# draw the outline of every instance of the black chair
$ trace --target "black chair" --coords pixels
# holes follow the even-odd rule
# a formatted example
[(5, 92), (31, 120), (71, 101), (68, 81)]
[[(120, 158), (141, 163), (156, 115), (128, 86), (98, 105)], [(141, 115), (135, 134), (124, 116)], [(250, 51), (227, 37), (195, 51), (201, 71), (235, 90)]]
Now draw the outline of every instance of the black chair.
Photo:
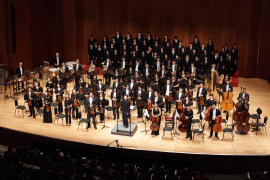
[(18, 102), (16, 98), (14, 102), (15, 104), (15, 111), (14, 116), (15, 118), (16, 110), (18, 110), (18, 114), (21, 109), (23, 116), (24, 119), (24, 113), (23, 112), (24, 110), (27, 116), (26, 107), (27, 106), (19, 105), (18, 106)]
[(234, 125), (233, 123), (232, 128), (224, 128), (223, 131), (223, 135), (222, 142), (224, 138), (224, 134), (227, 133), (231, 133), (232, 135), (232, 141), (234, 141)]
[(105, 108), (106, 112), (107, 110), (107, 116), (109, 111), (111, 111), (109, 112), (113, 111), (113, 107), (112, 106), (108, 106), (106, 107)]
[(222, 123), (225, 123), (225, 127), (229, 127), (227, 125), (227, 120), (225, 119), (223, 119)]
[(174, 121), (171, 122), (173, 123), (169, 123), (173, 126), (169, 127), (167, 125), (169, 124), (166, 124), (166, 127), (163, 128), (163, 131), (162, 140), (164, 136), (166, 131), (171, 132), (171, 136), (173, 141), (173, 135), (172, 131), (174, 130)]
[(205, 123), (202, 128), (203, 129), (197, 129), (193, 130), (193, 134), (192, 143), (194, 140), (195, 134), (202, 135), (202, 139), (204, 144), (204, 133)]
[(193, 131), (194, 124), (197, 123), (199, 124), (199, 128), (202, 127), (202, 121), (199, 119), (192, 119), (192, 123), (191, 121), (192, 125), (192, 129)]
[[(79, 125), (82, 123), (86, 123), (87, 124), (91, 121), (89, 119), (83, 118), (78, 122), (78, 127), (77, 131), (79, 129)], [(91, 128), (91, 124), (90, 122), (90, 126)], [(88, 132), (88, 127), (87, 130)]]
[(41, 115), (39, 116), (42, 117), (44, 113), (44, 109), (40, 109), (36, 111), (36, 115), (35, 118), (37, 115)]
[(64, 126), (63, 122), (65, 117), (65, 114), (61, 114), (59, 113), (55, 116), (54, 120), (53, 125), (55, 124), (55, 120), (57, 120), (57, 123), (59, 119), (62, 119), (62, 126)]
[[(53, 102), (51, 102), (50, 105), (52, 107), (55, 109), (58, 105), (57, 103)], [(56, 113), (58, 112), (54, 110), (55, 115)]]
[(167, 128), (167, 124), (174, 124), (175, 112), (175, 110), (172, 117), (165, 117), (165, 125)]
[[(266, 128), (266, 124), (268, 119), (266, 116), (264, 119), (264, 123), (255, 123), (255, 127), (258, 128), (262, 128), (263, 130), (263, 126), (265, 128), (265, 132), (267, 136)], [(258, 130), (257, 132), (256, 130), (256, 136), (257, 134)]]

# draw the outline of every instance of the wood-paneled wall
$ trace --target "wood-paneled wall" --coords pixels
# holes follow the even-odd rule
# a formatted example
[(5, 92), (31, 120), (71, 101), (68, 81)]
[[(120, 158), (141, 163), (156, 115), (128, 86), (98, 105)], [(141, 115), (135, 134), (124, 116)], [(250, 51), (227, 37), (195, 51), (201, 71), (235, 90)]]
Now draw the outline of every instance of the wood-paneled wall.
[(5, 11), (4, 0), (0, 0), (0, 64), (8, 64), (7, 52), (6, 41), (6, 28), (5, 15)]

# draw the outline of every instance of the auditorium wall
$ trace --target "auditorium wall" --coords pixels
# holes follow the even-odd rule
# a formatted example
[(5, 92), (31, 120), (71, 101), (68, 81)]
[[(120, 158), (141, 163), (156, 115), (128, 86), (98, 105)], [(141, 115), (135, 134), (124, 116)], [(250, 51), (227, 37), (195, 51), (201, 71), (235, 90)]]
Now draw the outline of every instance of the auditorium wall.
[[(52, 59), (57, 51), (64, 61), (72, 61), (79, 58), (82, 64), (86, 64), (88, 60), (87, 55), (87, 42), (92, 34), (99, 44), (105, 34), (110, 38), (115, 35), (116, 30), (119, 30), (124, 38), (129, 31), (136, 38), (138, 30), (142, 32), (145, 37), (147, 32), (151, 32), (153, 38), (158, 34), (163, 41), (164, 35), (168, 35), (172, 42), (175, 35), (187, 46), (194, 38), (197, 34), (201, 43), (207, 43), (211, 37), (214, 41), (215, 49), (220, 50), (222, 46), (227, 43), (231, 49), (231, 45), (236, 42), (239, 50), (239, 58), (238, 67), (241, 77), (252, 78), (256, 77), (270, 80), (269, 72), (265, 69), (270, 67), (267, 57), (269, 37), (268, 33), (269, 29), (269, 0), (157, 0), (59, 0), (4, 0), (16, 2), (16, 20), (17, 54), (8, 53), (7, 57), (11, 68), (17, 67), (19, 61), (24, 62), (24, 66), (28, 69), (41, 65), (44, 60), (52, 63)], [(2, 5), (3, 0), (0, 0)]]

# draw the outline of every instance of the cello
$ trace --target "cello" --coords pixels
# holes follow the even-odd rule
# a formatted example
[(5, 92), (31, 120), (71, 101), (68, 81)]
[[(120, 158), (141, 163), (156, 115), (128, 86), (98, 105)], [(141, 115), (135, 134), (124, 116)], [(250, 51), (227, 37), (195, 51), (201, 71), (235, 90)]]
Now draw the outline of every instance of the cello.
[(223, 111), (225, 111), (230, 112), (228, 111), (232, 110), (234, 104), (232, 100), (233, 96), (233, 93), (228, 90), (228, 91), (224, 93), (223, 98), (223, 102), (222, 100), (221, 107)]
[(178, 126), (178, 130), (182, 132), (186, 132), (187, 130), (187, 126), (190, 121), (189, 117), (190, 118), (194, 116), (192, 115), (193, 116), (189, 116), (187, 119), (182, 116), (184, 119), (183, 119), (181, 124)]
[(250, 123), (248, 122), (250, 118), (250, 113), (246, 110), (248, 109), (246, 100), (245, 103), (245, 111), (242, 111), (239, 115), (239, 120), (237, 126), (237, 131), (239, 131), (241, 133), (247, 133), (250, 129)]
[(158, 125), (159, 121), (159, 117), (158, 116), (156, 117), (152, 116), (151, 118), (152, 124), (150, 125), (150, 129), (153, 131), (158, 131), (159, 129), (159, 123)]
[(221, 116), (218, 116), (217, 118), (216, 116), (215, 123), (212, 128), (214, 132), (221, 132), (222, 130), (222, 125), (221, 124), (223, 120)]
[(210, 105), (207, 109), (207, 113), (205, 115), (205, 120), (208, 121), (211, 119), (209, 118), (210, 114), (211, 107)]

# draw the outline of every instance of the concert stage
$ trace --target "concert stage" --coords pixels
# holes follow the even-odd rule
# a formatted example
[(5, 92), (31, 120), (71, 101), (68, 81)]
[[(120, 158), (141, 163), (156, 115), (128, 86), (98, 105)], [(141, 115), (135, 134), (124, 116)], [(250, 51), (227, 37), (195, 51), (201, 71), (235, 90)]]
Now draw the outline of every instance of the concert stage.
[[(84, 124), (77, 130), (78, 125), (76, 120), (72, 120), (71, 126), (62, 126), (61, 119), (53, 125), (43, 123), (43, 117), (37, 116), (36, 120), (31, 117), (27, 117), (29, 113), (23, 118), (21, 112), (14, 117), (14, 112), (15, 108), (13, 99), (7, 99), (5, 102), (1, 94), (1, 101), (0, 126), (7, 129), (5, 131), (1, 131), (0, 144), (8, 144), (16, 146), (27, 143), (33, 140), (38, 141), (45, 141), (46, 137), (65, 141), (83, 144), (83, 146), (88, 146), (98, 145), (101, 147), (107, 147), (108, 144), (117, 139), (121, 146), (135, 146), (138, 148), (129, 148), (136, 150), (178, 153), (202, 154), (229, 155), (270, 155), (270, 135), (266, 135), (264, 131), (256, 133), (250, 131), (245, 135), (234, 134), (234, 143), (231, 139), (231, 134), (226, 133), (223, 141), (221, 141), (223, 133), (219, 133), (219, 141), (213, 138), (208, 139), (210, 129), (206, 121), (204, 143), (203, 142), (201, 136), (195, 136), (194, 143), (188, 139), (185, 139), (186, 134), (178, 131), (179, 135), (174, 136), (172, 141), (170, 132), (166, 132), (162, 140), (162, 130), (165, 126), (165, 117), (162, 116), (160, 132), (160, 136), (152, 136), (150, 131), (146, 133), (141, 131), (145, 130), (145, 123), (138, 123), (142, 120), (137, 117), (137, 112), (132, 110), (131, 117), (132, 123), (137, 123), (137, 130), (132, 137), (129, 136), (110, 134), (117, 121), (113, 119), (113, 112), (105, 112), (106, 124), (109, 128), (102, 128), (104, 124), (99, 122), (99, 117), (97, 117), (97, 129), (91, 128), (87, 131)], [(234, 89), (234, 99), (235, 103), (241, 87), (245, 87), (250, 96), (250, 108), (249, 113), (256, 114), (257, 108), (261, 108), (262, 112), (261, 116), (263, 121), (264, 116), (270, 117), (270, 104), (270, 85), (266, 80), (256, 79), (247, 79), (239, 78), (239, 86)], [(19, 106), (24, 104), (22, 93), (18, 98)], [(197, 109), (195, 103), (193, 109), (196, 118), (198, 118)], [(35, 139), (27, 138), (23, 134), (29, 134), (36, 137)], [(74, 83), (68, 83), (68, 92), (72, 89)], [(149, 130), (151, 122), (147, 120), (146, 129)], [(107, 90), (106, 98), (108, 99), (112, 90)], [(82, 118), (86, 118), (86, 114), (82, 107)], [(13, 130), (17, 131), (16, 136), (11, 135)], [(232, 123), (231, 112), (228, 124)], [(265, 128), (269, 131), (270, 127), (269, 122)], [(198, 129), (198, 124), (195, 124), (193, 128)], [(115, 142), (110, 146), (116, 147)], [(172, 112), (176, 107), (172, 105)], [(222, 113), (224, 119), (226, 114)], [(9, 130), (8, 134), (4, 133)], [(225, 124), (222, 124), (224, 129)], [(52, 143), (50, 140), (48, 143)]]

